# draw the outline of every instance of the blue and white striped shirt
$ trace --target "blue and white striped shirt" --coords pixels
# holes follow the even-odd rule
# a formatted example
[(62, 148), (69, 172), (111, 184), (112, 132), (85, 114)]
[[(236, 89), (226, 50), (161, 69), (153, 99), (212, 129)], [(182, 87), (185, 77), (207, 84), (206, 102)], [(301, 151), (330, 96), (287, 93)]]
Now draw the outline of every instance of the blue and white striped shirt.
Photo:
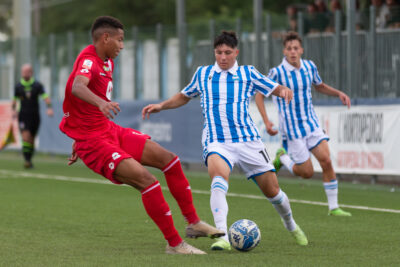
[(283, 99), (273, 96), (274, 103), (277, 105), (279, 112), (279, 127), (283, 137), (291, 140), (304, 137), (319, 127), (319, 121), (314, 109), (312, 102), (311, 88), (313, 84), (318, 85), (322, 83), (316, 66), (312, 61), (301, 59), (301, 65), (299, 69), (296, 68), (287, 62), (285, 57), (280, 65), (271, 69), (268, 75), (269, 78), (293, 90), (294, 97), (288, 105)]
[(196, 71), (189, 85), (180, 92), (191, 98), (201, 96), (201, 102), (202, 112), (204, 119), (203, 138), (202, 142), (204, 147), (213, 142), (226, 143), (253, 141), (260, 138), (259, 133), (249, 113), (249, 99), (258, 91), (267, 96), (279, 85), (260, 73), (252, 66), (238, 66), (237, 61), (231, 69), (225, 71), (220, 68), (217, 63), (213, 65), (199, 67)]

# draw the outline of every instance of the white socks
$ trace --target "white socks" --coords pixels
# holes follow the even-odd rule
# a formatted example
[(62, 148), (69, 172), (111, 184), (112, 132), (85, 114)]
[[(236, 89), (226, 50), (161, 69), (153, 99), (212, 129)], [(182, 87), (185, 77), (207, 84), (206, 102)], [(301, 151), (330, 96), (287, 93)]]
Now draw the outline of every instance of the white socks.
[(281, 190), (280, 190), (278, 194), (274, 197), (272, 198), (268, 198), (268, 199), (274, 207), (281, 217), (284, 224), (287, 230), (292, 231), (294, 231), (296, 227), (296, 224), (292, 216), (292, 213), (289, 200), (286, 194)]
[(280, 160), (283, 165), (293, 174), (294, 174), (293, 171), (293, 167), (295, 163), (292, 160), (289, 156), (288, 154), (283, 154), (285, 155), (280, 156)]
[(212, 181), (211, 186), (211, 190), (210, 205), (214, 219), (215, 224), (216, 228), (221, 230), (225, 232), (225, 236), (220, 237), (228, 241), (227, 224), (228, 205), (226, 200), (226, 196), (229, 187), (227, 181), (223, 177), (219, 176), (215, 176)]
[[(220, 237), (228, 241), (227, 226), (227, 222), (228, 206), (226, 196), (229, 187), (227, 181), (223, 177), (219, 176), (215, 176), (212, 181), (211, 186), (211, 190), (210, 205), (214, 219), (215, 224), (216, 228), (221, 230), (225, 232), (225, 236)], [(280, 190), (278, 194), (272, 198), (268, 198), (268, 199), (274, 207), (281, 217), (286, 229), (290, 231), (294, 231), (296, 227), (296, 223), (293, 218), (289, 200), (286, 194), (281, 190)]]
[(323, 183), (324, 187), (328, 202), (329, 210), (331, 210), (335, 209), (339, 207), (338, 202), (338, 181), (335, 179), (334, 179), (329, 182), (325, 182)]

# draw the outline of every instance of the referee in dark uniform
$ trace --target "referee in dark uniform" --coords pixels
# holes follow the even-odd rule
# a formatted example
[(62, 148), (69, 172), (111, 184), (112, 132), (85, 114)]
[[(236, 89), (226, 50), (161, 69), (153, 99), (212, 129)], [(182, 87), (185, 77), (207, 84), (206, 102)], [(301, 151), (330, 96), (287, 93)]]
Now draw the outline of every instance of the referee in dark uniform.
[[(24, 166), (26, 168), (33, 168), (32, 162), (31, 160), (34, 153), (34, 141), (40, 125), (39, 102), (39, 97), (43, 98), (47, 106), (47, 116), (53, 116), (53, 111), (50, 98), (45, 92), (42, 84), (33, 78), (33, 70), (31, 64), (24, 64), (21, 68), (21, 80), (16, 84), (12, 106), (14, 117), (18, 116), (19, 126), (22, 138), (22, 150), (25, 161)], [(20, 101), (20, 107), (17, 113), (17, 101)]]

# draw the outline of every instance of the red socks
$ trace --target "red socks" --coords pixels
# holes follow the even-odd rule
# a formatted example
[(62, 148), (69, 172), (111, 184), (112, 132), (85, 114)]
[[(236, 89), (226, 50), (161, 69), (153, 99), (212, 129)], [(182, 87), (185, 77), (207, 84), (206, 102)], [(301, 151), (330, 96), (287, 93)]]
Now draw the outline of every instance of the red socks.
[(165, 166), (162, 170), (163, 171), (170, 191), (173, 196), (176, 200), (180, 208), (182, 213), (186, 220), (190, 224), (195, 224), (200, 220), (196, 212), (193, 202), (191, 190), (189, 183), (184, 174), (178, 157), (176, 156), (172, 161)]
[(158, 181), (157, 181), (141, 191), (142, 199), (145, 209), (148, 214), (157, 225), (163, 234), (165, 238), (172, 247), (176, 246), (182, 242), (182, 240), (174, 226), (172, 217), (170, 209), (162, 194), (161, 187)]

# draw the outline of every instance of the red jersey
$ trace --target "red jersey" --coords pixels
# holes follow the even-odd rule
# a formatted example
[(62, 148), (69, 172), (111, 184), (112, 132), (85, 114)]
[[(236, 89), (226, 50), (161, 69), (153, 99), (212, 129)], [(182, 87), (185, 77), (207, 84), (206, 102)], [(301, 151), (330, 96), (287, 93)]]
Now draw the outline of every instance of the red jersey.
[(74, 140), (85, 140), (89, 138), (94, 137), (109, 129), (110, 122), (97, 107), (78, 98), (72, 94), (72, 85), (76, 76), (81, 75), (90, 79), (88, 87), (94, 94), (107, 101), (111, 101), (111, 96), (113, 87), (112, 80), (112, 75), (114, 64), (112, 60), (103, 61), (97, 54), (94, 45), (89, 45), (79, 54), (74, 64), (73, 69), (68, 79), (66, 86), (63, 107), (64, 116), (60, 124), (60, 130)]

